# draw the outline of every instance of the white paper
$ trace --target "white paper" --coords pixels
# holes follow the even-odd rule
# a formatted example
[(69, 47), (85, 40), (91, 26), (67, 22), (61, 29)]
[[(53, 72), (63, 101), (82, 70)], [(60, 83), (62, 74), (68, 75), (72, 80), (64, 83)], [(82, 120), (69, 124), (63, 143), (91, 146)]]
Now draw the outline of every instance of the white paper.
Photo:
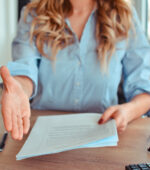
[(118, 137), (115, 122), (114, 120), (111, 120), (106, 123), (102, 125), (98, 125), (98, 121), (100, 118), (101, 114), (95, 113), (82, 113), (78, 114), (68, 114), (64, 115), (46, 116), (39, 116), (30, 134), (24, 145), (20, 151), (16, 156), (16, 159), (19, 160), (35, 156), (47, 155), (48, 154), (56, 153), (68, 150), (80, 148), (96, 147), (111, 146), (115, 146), (117, 145)]

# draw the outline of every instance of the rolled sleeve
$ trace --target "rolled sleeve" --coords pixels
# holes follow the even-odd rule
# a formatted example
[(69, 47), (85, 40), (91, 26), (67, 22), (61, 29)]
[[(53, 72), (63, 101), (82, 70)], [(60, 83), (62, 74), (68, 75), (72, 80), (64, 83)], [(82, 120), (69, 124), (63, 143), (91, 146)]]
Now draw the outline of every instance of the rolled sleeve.
[(31, 44), (29, 38), (30, 24), (32, 20), (32, 18), (29, 14), (27, 17), (27, 22), (28, 23), (24, 22), (24, 12), (25, 8), (24, 7), (21, 13), (21, 17), (19, 22), (18, 27), (17, 35), (13, 41), (12, 46), (12, 62), (9, 62), (7, 66), (12, 76), (26, 76), (32, 80), (34, 85), (34, 91), (30, 99), (31, 99), (36, 95), (38, 86), (38, 64), (41, 58), (41, 57), (34, 43)]
[(142, 93), (150, 93), (150, 46), (144, 34), (140, 23), (137, 15), (135, 9), (133, 9), (133, 22), (134, 28), (130, 32), (129, 38), (127, 46), (126, 53), (122, 61), (123, 65), (123, 73), (124, 81), (123, 88), (125, 97), (127, 101), (129, 101), (135, 96)]
[(21, 59), (19, 60), (18, 60), (14, 62), (9, 62), (7, 65), (8, 69), (9, 69), (12, 76), (26, 76), (32, 80), (34, 86), (33, 90), (34, 88), (33, 92), (32, 97), (31, 95), (30, 100), (37, 94), (38, 80), (38, 69), (36, 64), (35, 61), (30, 59), (28, 62), (27, 59)]

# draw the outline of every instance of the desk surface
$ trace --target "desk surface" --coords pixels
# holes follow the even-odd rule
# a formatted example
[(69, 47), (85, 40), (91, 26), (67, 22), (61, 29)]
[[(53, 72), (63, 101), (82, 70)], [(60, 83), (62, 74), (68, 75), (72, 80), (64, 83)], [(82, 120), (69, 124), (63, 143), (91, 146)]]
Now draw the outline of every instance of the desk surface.
[[(38, 157), (30, 158), (25, 160), (17, 161), (15, 157), (21, 148), (27, 137), (27, 136), (21, 141), (16, 141), (12, 140), (10, 134), (8, 137), (5, 148), (0, 154), (0, 170), (27, 170), (25, 169), (32, 170), (90, 170), (124, 170), (125, 165), (129, 164), (138, 163), (150, 162), (150, 153), (147, 152), (147, 149), (150, 144), (150, 118), (141, 118), (129, 124), (127, 130), (123, 134), (119, 136), (119, 143), (117, 147), (96, 148), (84, 149), (80, 149), (49, 155)], [(32, 116), (31, 125), (32, 127), (38, 115), (61, 114), (58, 112), (42, 111), (32, 111)], [(2, 121), (0, 120), (0, 126)]]

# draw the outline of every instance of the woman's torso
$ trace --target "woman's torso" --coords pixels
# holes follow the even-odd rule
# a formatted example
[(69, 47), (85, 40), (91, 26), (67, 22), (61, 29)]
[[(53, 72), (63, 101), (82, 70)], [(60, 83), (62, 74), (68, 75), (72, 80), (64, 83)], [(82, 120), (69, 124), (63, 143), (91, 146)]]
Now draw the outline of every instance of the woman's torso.
[[(100, 63), (97, 57), (96, 49), (97, 45), (95, 37), (95, 29), (96, 21), (94, 12), (92, 12), (84, 28), (80, 41), (74, 33), (75, 40), (74, 44), (70, 45), (62, 50), (61, 49), (57, 55), (56, 62), (52, 62), (44, 57), (41, 58), (39, 66), (39, 73), (38, 94), (34, 99), (32, 103), (32, 108), (40, 109), (63, 110), (67, 111), (86, 112), (103, 112), (106, 108), (110, 106), (118, 103), (118, 99), (117, 94), (118, 87), (122, 74), (122, 59), (125, 53), (126, 42), (122, 41), (116, 45), (116, 51), (113, 56), (108, 66), (108, 70), (106, 73), (100, 69)], [(71, 29), (71, 26), (68, 19), (66, 20), (67, 23)]]

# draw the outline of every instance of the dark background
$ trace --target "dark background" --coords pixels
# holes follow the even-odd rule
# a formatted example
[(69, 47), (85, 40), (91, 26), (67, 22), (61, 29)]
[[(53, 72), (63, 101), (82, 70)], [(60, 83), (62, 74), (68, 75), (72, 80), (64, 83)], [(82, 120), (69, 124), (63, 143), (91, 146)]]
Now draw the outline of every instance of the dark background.
[(29, 0), (18, 0), (18, 20), (20, 17), (20, 13), (23, 6), (24, 6), (29, 2), (31, 1)]

